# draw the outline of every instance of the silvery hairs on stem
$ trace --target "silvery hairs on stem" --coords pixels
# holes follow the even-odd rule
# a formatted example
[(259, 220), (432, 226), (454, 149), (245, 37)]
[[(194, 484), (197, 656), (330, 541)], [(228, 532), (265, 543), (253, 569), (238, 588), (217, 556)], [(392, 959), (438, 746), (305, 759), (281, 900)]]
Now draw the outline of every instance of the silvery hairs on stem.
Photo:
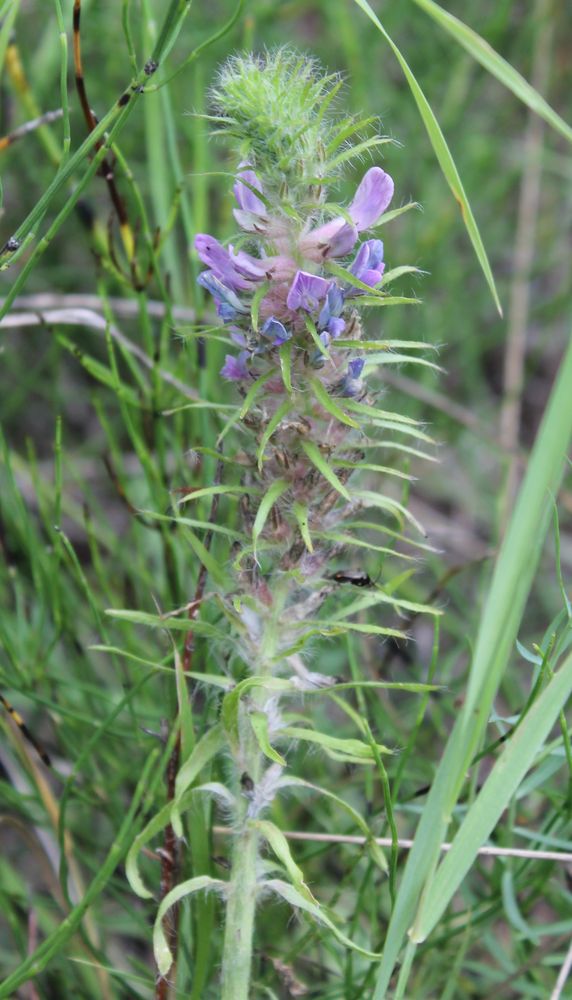
[[(338, 762), (371, 764), (388, 748), (372, 742), (365, 723), (350, 709), (358, 738), (343, 739), (288, 718), (288, 702), (303, 692), (334, 692), (337, 679), (307, 663), (313, 637), (359, 632), (382, 638), (404, 635), (399, 629), (353, 617), (381, 606), (405, 615), (427, 609), (397, 597), (393, 589), (347, 567), (353, 548), (376, 559), (395, 555), (405, 527), (421, 530), (401, 499), (378, 488), (380, 473), (407, 488), (408, 476), (398, 463), (420, 455), (418, 440), (430, 440), (411, 418), (376, 407), (376, 392), (365, 378), (386, 362), (418, 362), (419, 342), (364, 339), (361, 316), (365, 310), (415, 301), (388, 293), (387, 280), (416, 269), (400, 267), (385, 273), (383, 242), (366, 234), (382, 223), (395, 191), (392, 178), (376, 164), (365, 170), (350, 203), (341, 206), (330, 195), (349, 163), (372, 153), (384, 140), (371, 132), (372, 119), (337, 118), (331, 110), (342, 83), (337, 75), (323, 75), (315, 61), (285, 48), (258, 56), (236, 55), (222, 69), (211, 94), (214, 128), (234, 144), (237, 156), (234, 217), (241, 234), (227, 247), (208, 234), (197, 235), (194, 246), (205, 268), (197, 280), (212, 297), (231, 348), (219, 373), (243, 399), (228, 427), (238, 432), (240, 446), (234, 465), (227, 462), (229, 489), (240, 495), (241, 527), (226, 588), (218, 587), (220, 645), (232, 650), (220, 718), (182, 764), (170, 818), (181, 833), (180, 813), (198, 792), (223, 797), (236, 834), (229, 882), (213, 886), (226, 897), (226, 923), (222, 975), (222, 1000), (247, 1000), (255, 907), (265, 894), (274, 893), (325, 923), (346, 947), (356, 947), (371, 958), (372, 952), (350, 942), (325, 917), (305, 883), (281, 831), (268, 819), (275, 796), (292, 787), (315, 788), (288, 773), (287, 751), (299, 741), (318, 747)], [(226, 758), (227, 788), (216, 782), (195, 786), (202, 768), (221, 752)], [(161, 919), (175, 898), (172, 892), (162, 901), (155, 945), (160, 970), (169, 969), (170, 954), (161, 933)], [(351, 809), (381, 868), (387, 868), (363, 819)], [(190, 892), (210, 887), (202, 876), (185, 884)], [(276, 858), (271, 866), (260, 857), (263, 841)], [(268, 879), (269, 866), (288, 880)], [(134, 846), (136, 853), (145, 842), (145, 830)], [(327, 792), (340, 806), (349, 809), (334, 793)]]

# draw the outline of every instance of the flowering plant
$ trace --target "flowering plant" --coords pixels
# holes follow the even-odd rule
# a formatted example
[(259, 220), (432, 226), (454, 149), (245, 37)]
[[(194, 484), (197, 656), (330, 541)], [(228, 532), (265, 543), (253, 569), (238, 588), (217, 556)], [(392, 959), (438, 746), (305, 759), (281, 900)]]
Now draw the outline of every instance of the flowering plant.
[[(140, 848), (168, 823), (182, 836), (182, 814), (198, 794), (212, 795), (231, 818), (234, 840), (229, 881), (199, 875), (171, 891), (160, 904), (155, 930), (155, 951), (161, 974), (167, 974), (172, 960), (162, 921), (171, 906), (194, 891), (214, 889), (226, 900), (226, 924), (222, 971), (222, 1000), (247, 1000), (250, 982), (255, 909), (267, 894), (278, 896), (323, 924), (345, 945), (376, 959), (371, 944), (349, 941), (313, 896), (271, 811), (275, 797), (296, 787), (330, 795), (362, 829), (376, 864), (388, 868), (362, 815), (331, 791), (317, 788), (288, 771), (288, 748), (297, 743), (321, 747), (334, 761), (372, 766), (391, 750), (373, 739), (365, 721), (350, 711), (358, 736), (345, 739), (317, 730), (309, 719), (302, 726), (290, 717), (288, 704), (303, 693), (323, 693), (326, 697), (358, 685), (311, 668), (308, 658), (313, 637), (355, 632), (383, 638), (403, 636), (399, 629), (354, 617), (381, 604), (407, 613), (425, 610), (363, 574), (353, 575), (337, 566), (356, 547), (381, 557), (393, 555), (407, 525), (419, 533), (421, 528), (395, 493), (370, 490), (356, 477), (383, 474), (406, 486), (409, 477), (394, 458), (420, 455), (415, 439), (430, 440), (411, 418), (379, 408), (367, 377), (385, 362), (416, 362), (417, 342), (366, 340), (363, 334), (362, 311), (410, 301), (387, 293), (387, 282), (412, 267), (385, 272), (382, 240), (364, 235), (384, 221), (395, 189), (391, 177), (377, 165), (366, 170), (348, 207), (328, 202), (328, 190), (346, 163), (382, 142), (376, 135), (351, 146), (348, 139), (368, 124), (350, 118), (336, 123), (327, 110), (340, 85), (336, 78), (320, 76), (313, 62), (283, 49), (262, 58), (238, 57), (223, 68), (213, 96), (216, 125), (238, 142), (239, 163), (234, 188), (239, 240), (226, 248), (211, 235), (198, 234), (194, 245), (205, 268), (198, 280), (210, 295), (233, 348), (220, 371), (243, 398), (220, 437), (233, 427), (240, 432), (241, 447), (227, 468), (241, 479), (195, 491), (185, 503), (210, 495), (240, 496), (242, 527), (235, 537), (233, 567), (210, 598), (218, 609), (218, 624), (204, 623), (206, 632), (230, 651), (226, 676), (195, 675), (224, 691), (219, 719), (181, 763), (174, 798), (135, 841), (127, 868), (135, 890), (147, 896), (135, 862)], [(196, 783), (201, 772), (220, 753), (232, 762), (227, 782)], [(357, 519), (366, 508), (394, 521)], [(272, 864), (262, 858), (263, 845), (275, 856)], [(404, 683), (398, 686), (418, 692), (424, 686)], [(408, 539), (407, 545), (424, 547), (424, 541)], [(356, 584), (367, 591), (355, 599)], [(390, 456), (381, 465), (377, 452)]]

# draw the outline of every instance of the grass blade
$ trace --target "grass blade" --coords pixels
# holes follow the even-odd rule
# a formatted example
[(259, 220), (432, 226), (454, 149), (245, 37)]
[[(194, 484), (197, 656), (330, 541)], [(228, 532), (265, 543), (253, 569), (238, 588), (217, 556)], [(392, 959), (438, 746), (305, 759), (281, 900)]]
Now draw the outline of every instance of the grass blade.
[(502, 316), (502, 308), (487, 254), (455, 163), (437, 120), (423, 92), (403, 55), (391, 38), (366, 0), (353, 0), (375, 25), (391, 47), (404, 73), (426, 129), (434, 151), (444, 176), (460, 208), (464, 223), (498, 311)]
[(457, 18), (443, 9), (432, 0), (412, 0), (442, 27), (474, 58), (493, 76), (508, 89), (522, 102), (568, 140), (572, 143), (572, 127), (566, 123), (525, 79), (477, 33)]
[(551, 497), (557, 490), (572, 431), (572, 409), (569, 402), (572, 389), (572, 343), (571, 339), (534, 446), (515, 510), (499, 554), (477, 638), (465, 705), (450, 736), (417, 830), (414, 843), (405, 868), (385, 943), (384, 953), (374, 994), (374, 1000), (381, 1000), (385, 995), (405, 937), (414, 920), (420, 897), (438, 861), (440, 843), (444, 840), (449, 818), (463, 783), (466, 772), (488, 719), (492, 703), (517, 636), (525, 604), (537, 566), (551, 511)]

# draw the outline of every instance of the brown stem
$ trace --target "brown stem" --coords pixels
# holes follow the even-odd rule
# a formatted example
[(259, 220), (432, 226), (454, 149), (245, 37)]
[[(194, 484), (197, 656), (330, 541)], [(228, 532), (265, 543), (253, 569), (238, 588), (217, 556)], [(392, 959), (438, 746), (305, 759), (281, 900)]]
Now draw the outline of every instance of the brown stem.
[[(81, 9), (81, 0), (74, 0), (73, 17), (73, 51), (76, 87), (85, 121), (89, 132), (93, 131), (98, 123), (88, 100), (81, 55), (81, 36), (80, 31)], [(112, 162), (107, 158), (102, 160), (99, 172), (106, 182), (111, 200), (117, 215), (124, 242), (128, 246), (132, 247), (133, 241), (126, 206), (117, 188), (114, 175)], [(103, 143), (101, 141), (94, 146), (96, 151), (100, 149)]]

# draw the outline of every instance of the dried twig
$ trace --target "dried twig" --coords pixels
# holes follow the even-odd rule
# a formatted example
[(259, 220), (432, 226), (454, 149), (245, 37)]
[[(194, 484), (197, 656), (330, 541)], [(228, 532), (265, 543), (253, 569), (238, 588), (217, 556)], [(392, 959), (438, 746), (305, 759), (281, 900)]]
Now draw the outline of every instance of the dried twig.
[[(572, 852), (551, 851), (509, 848), (504, 848), (486, 845), (480, 848), (477, 853), (481, 856), (504, 857), (513, 857), (532, 860), (544, 861), (548, 860), (563, 863), (572, 863)], [(288, 839), (306, 842), (338, 844), (350, 844), (362, 846), (368, 842), (365, 837), (357, 835), (344, 835), (315, 833), (299, 831), (281, 831)], [(225, 836), (231, 836), (233, 831), (227, 827), (213, 826), (213, 833)], [(399, 838), (398, 847), (403, 850), (409, 850), (413, 845), (413, 839)], [(383, 847), (392, 847), (392, 838), (374, 838), (376, 844)], [(441, 852), (448, 852), (453, 845), (445, 841), (441, 846)]]

